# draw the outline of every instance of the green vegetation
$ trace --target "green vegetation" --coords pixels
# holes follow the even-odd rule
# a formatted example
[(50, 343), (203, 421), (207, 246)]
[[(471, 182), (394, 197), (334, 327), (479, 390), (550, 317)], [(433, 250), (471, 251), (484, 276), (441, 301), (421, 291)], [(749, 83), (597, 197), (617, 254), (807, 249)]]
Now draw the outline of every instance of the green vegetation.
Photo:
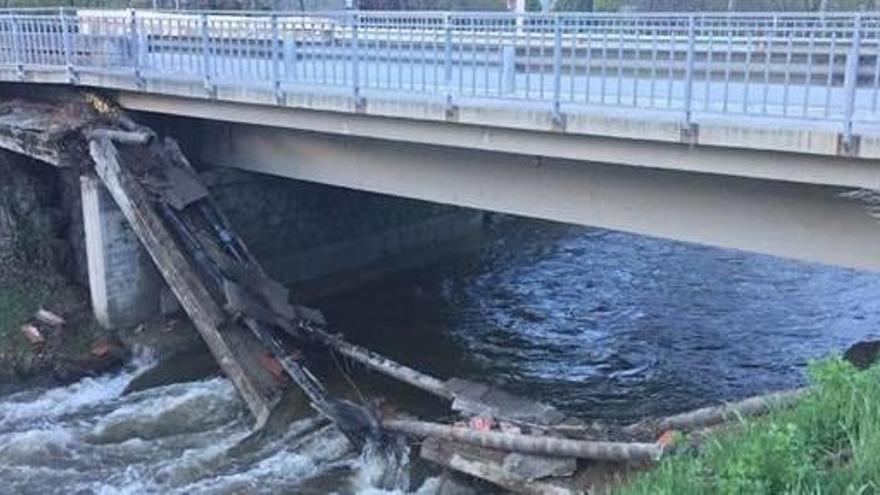
[(749, 494), (880, 494), (880, 366), (860, 373), (848, 362), (836, 359), (811, 366), (810, 373), (815, 386), (812, 392), (794, 408), (775, 412), (764, 418), (745, 420), (736, 427), (719, 434), (700, 448), (698, 453), (667, 458), (655, 469), (639, 477), (631, 484), (617, 491), (621, 495)]
[(51, 293), (53, 284), (46, 277), (20, 274), (0, 274), (0, 342), (3, 346), (0, 350), (0, 363), (5, 355), (14, 355), (24, 350), (29, 350), (29, 345), (20, 331), (21, 326), (32, 317), (35, 311), (44, 303)]

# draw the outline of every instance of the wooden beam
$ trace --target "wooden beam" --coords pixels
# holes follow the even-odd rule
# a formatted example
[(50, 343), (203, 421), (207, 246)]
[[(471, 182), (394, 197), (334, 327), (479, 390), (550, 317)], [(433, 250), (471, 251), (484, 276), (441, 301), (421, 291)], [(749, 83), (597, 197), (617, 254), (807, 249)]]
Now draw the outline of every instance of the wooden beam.
[(632, 443), (576, 440), (547, 436), (528, 435), (490, 431), (477, 431), (469, 428), (411, 420), (385, 420), (381, 425), (388, 430), (422, 438), (433, 437), (480, 447), (519, 453), (559, 457), (569, 457), (602, 461), (639, 463), (659, 461), (663, 454), (663, 446), (657, 443)]
[(766, 414), (775, 409), (782, 409), (794, 406), (809, 392), (809, 388), (799, 388), (744, 399), (739, 401), (700, 409), (658, 419), (648, 419), (628, 426), (623, 430), (631, 434), (637, 434), (643, 432), (650, 432), (657, 433), (672, 430), (687, 431), (714, 426), (743, 417), (758, 416)]

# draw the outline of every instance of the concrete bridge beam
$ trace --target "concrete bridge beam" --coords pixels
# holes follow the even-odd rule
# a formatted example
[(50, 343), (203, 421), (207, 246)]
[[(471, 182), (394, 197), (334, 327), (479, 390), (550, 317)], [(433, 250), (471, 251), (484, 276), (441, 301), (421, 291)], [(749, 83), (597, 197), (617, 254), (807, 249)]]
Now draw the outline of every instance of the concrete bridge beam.
[[(296, 179), (392, 195), (558, 221), (869, 270), (880, 270), (880, 225), (872, 215), (871, 198), (851, 196), (855, 188), (644, 167), (636, 167), (428, 145), (237, 124), (210, 123), (205, 126), (202, 155), (209, 162)], [(739, 161), (745, 162), (754, 151), (744, 151)], [(773, 155), (762, 158), (770, 164)], [(737, 150), (729, 150), (731, 160)]]

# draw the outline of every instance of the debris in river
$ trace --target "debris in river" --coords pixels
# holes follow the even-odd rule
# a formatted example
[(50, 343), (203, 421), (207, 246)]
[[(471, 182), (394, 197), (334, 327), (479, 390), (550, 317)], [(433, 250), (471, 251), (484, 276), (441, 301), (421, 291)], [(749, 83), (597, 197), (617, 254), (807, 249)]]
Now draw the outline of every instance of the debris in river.
[(493, 426), (493, 419), (488, 416), (478, 416), (470, 419), (469, 424), (470, 428), (476, 431), (490, 431)]
[(45, 339), (41, 332), (35, 325), (31, 324), (26, 324), (22, 326), (21, 330), (23, 334), (30, 344), (37, 346), (41, 345), (45, 343)]
[(65, 325), (65, 319), (58, 315), (44, 308), (40, 308), (34, 315), (35, 319), (47, 325), (54, 327), (59, 327)]
[(114, 350), (114, 346), (109, 342), (102, 339), (92, 344), (90, 351), (92, 356), (103, 359), (111, 355)]
[(273, 377), (278, 383), (286, 383), (285, 372), (279, 361), (270, 355), (264, 353), (260, 358), (260, 363)]

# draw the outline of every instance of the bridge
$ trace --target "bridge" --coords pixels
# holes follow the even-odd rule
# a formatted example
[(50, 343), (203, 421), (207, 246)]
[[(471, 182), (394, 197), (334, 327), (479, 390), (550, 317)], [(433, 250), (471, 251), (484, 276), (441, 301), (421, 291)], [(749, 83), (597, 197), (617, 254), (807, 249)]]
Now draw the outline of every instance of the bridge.
[(107, 90), (126, 109), (183, 118), (204, 162), (330, 185), (872, 270), (880, 269), (880, 227), (876, 219), (880, 170), (880, 14), (558, 14), (353, 12), (312, 14), (74, 10), (33, 10), (0, 11), (0, 80), (11, 85), (69, 85)]

